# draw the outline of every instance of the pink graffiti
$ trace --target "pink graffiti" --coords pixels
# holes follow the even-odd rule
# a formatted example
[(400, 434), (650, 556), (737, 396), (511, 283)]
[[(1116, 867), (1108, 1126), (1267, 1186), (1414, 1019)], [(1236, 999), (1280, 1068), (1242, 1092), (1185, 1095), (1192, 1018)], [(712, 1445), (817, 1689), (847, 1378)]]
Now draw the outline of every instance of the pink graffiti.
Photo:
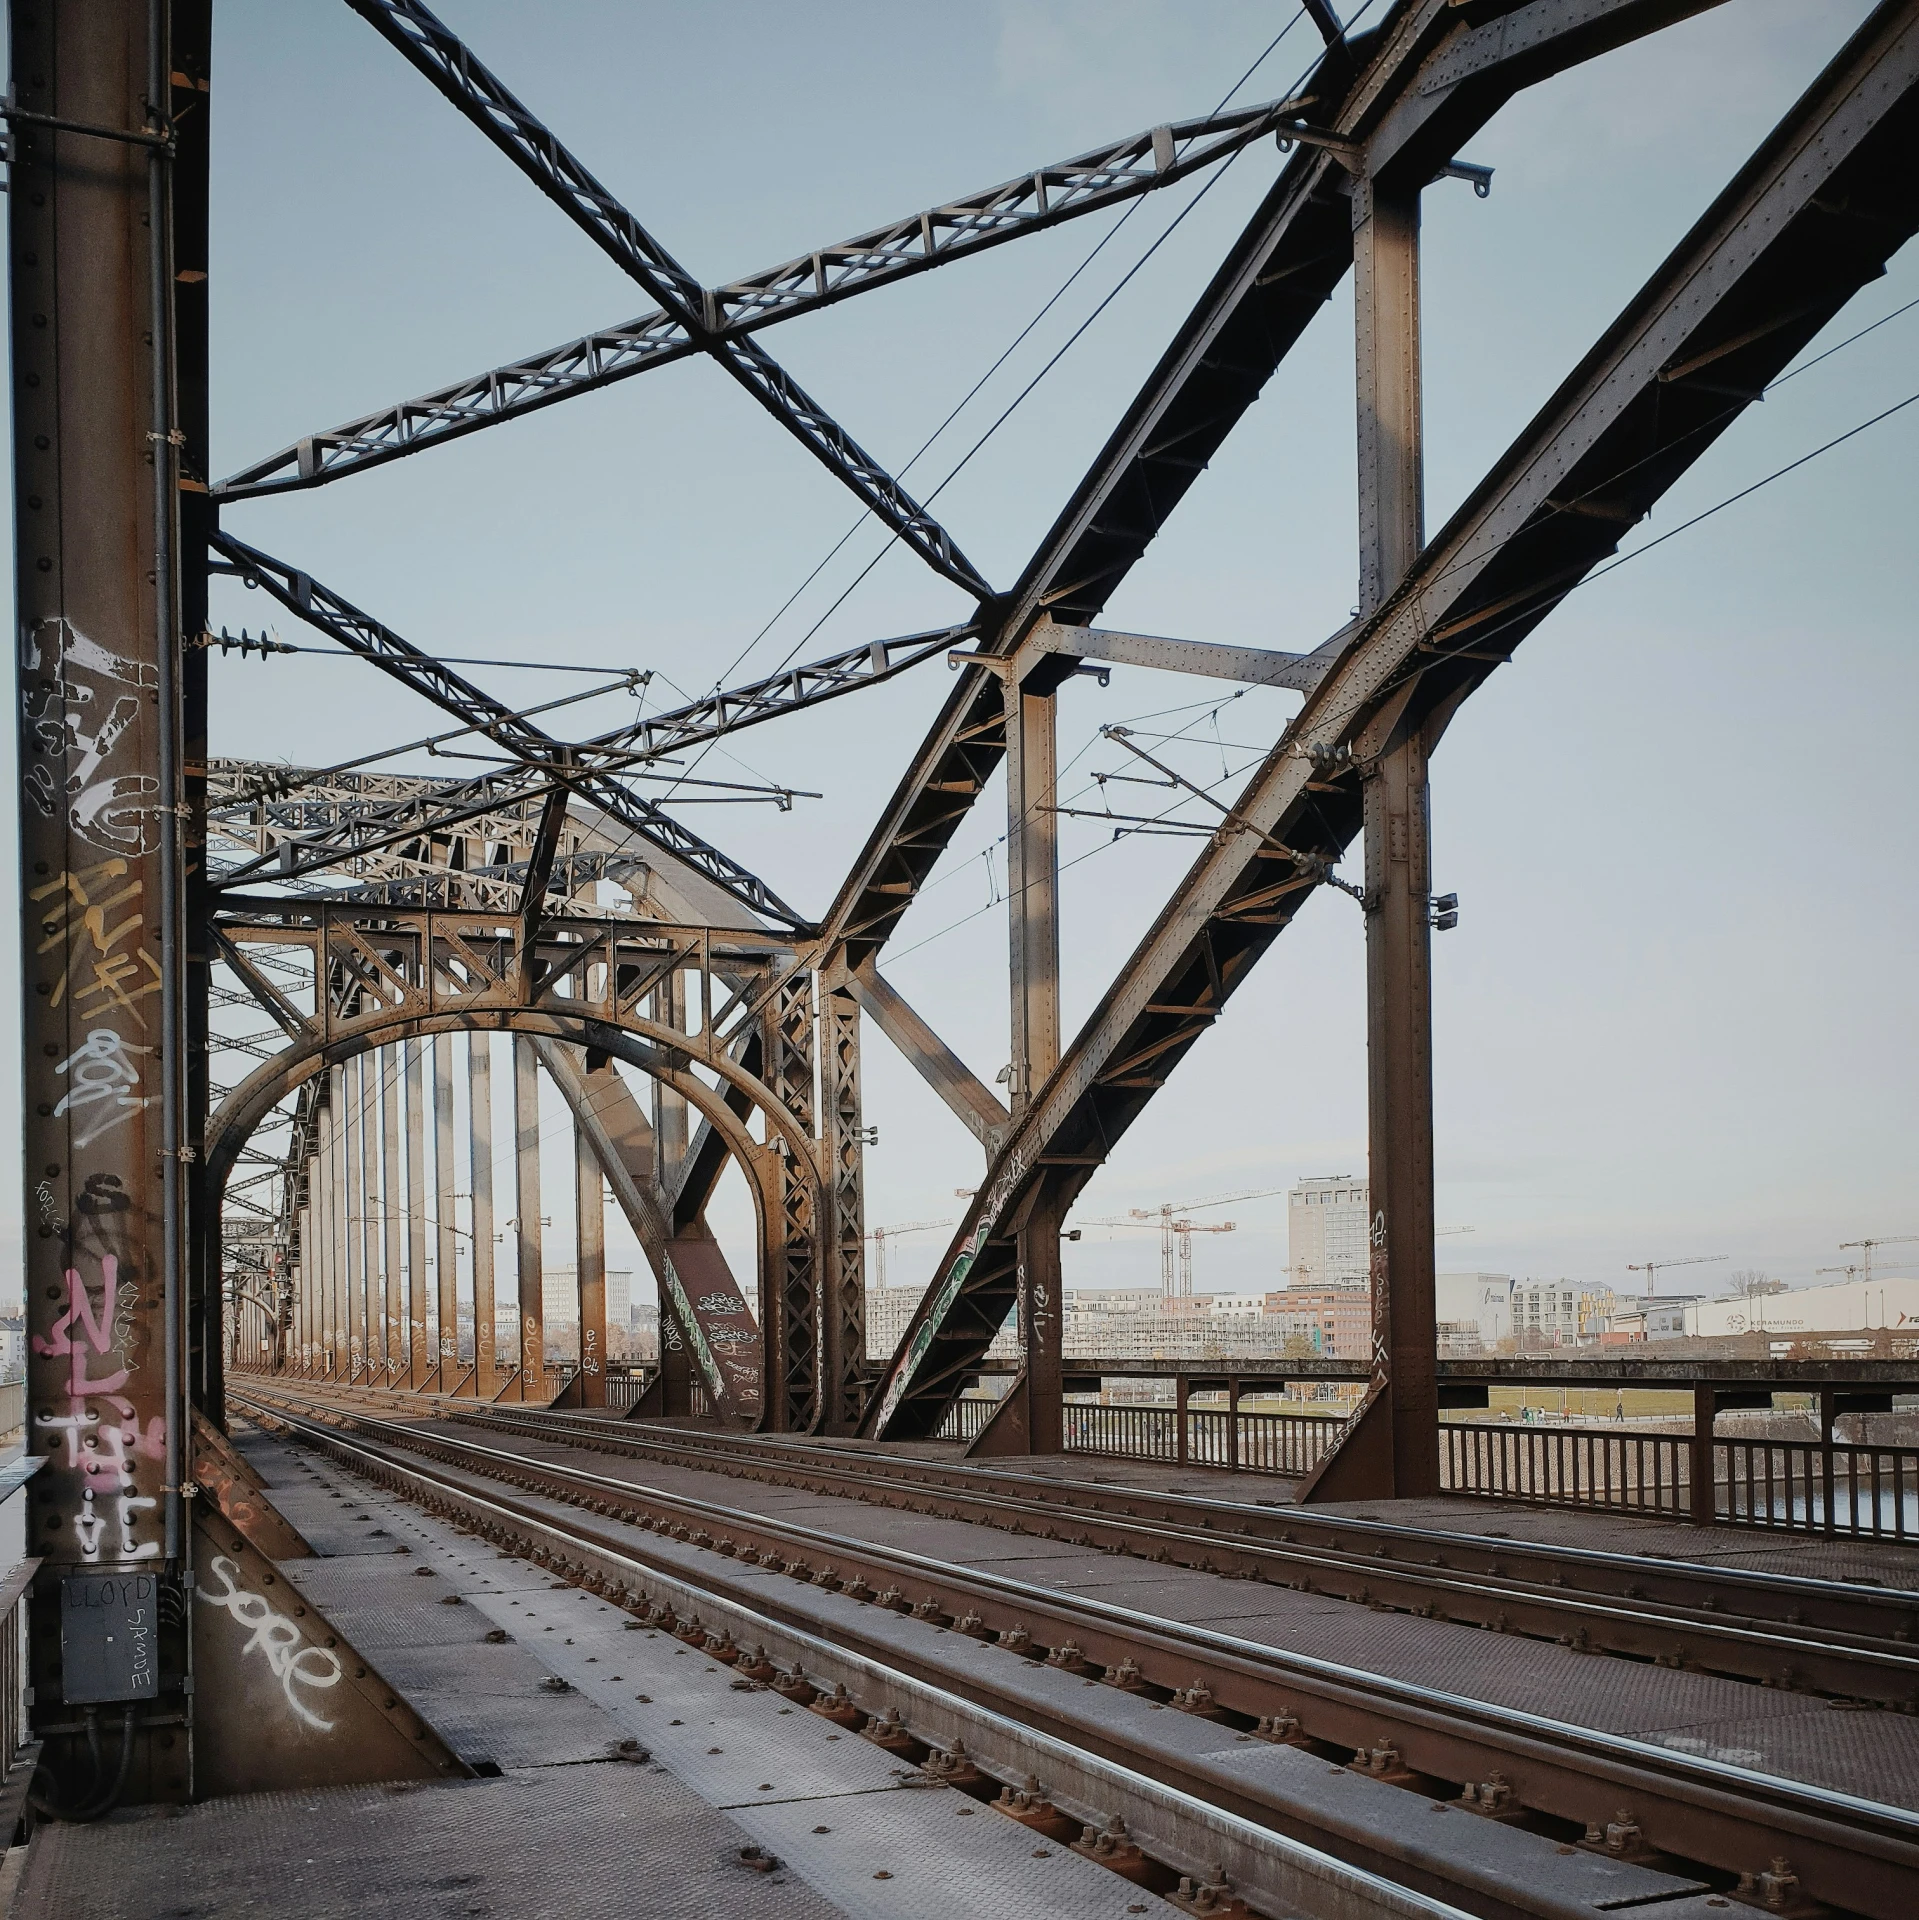
[(130, 1375), (126, 1367), (94, 1377), (88, 1373), (89, 1355), (106, 1355), (111, 1343), (118, 1293), (118, 1260), (110, 1255), (101, 1257), (102, 1293), (97, 1313), (88, 1286), (77, 1269), (66, 1270), (69, 1306), (46, 1336), (32, 1336), (33, 1351), (45, 1357), (70, 1356), (65, 1412), (35, 1415), (35, 1427), (62, 1436), (62, 1465), (83, 1475), (82, 1507), (73, 1522), (83, 1561), (98, 1561), (107, 1518), (95, 1502), (110, 1495), (120, 1534), (117, 1561), (130, 1561), (158, 1556), (160, 1543), (135, 1540), (136, 1516), (158, 1504), (152, 1497), (135, 1494), (134, 1455), (162, 1461), (165, 1454), (165, 1418), (156, 1415), (142, 1427), (134, 1402), (122, 1392)]

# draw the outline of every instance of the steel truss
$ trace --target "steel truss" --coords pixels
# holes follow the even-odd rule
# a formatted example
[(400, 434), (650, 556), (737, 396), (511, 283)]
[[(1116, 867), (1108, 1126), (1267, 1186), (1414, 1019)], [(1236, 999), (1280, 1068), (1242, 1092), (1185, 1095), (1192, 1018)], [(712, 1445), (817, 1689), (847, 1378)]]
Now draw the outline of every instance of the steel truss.
[[(1302, 99), (1164, 127), (717, 289), (704, 289), (429, 12), (408, 0), (348, 0), (659, 303), (659, 312), (303, 441), (216, 488), (224, 500), (321, 484), (699, 351), (715, 358), (932, 567), (982, 603), (965, 626), (857, 648), (574, 744), (558, 741), (303, 574), (222, 533), (214, 545), (229, 566), (519, 760), (517, 768), (446, 782), (216, 768), (211, 812), (222, 959), (288, 1038), (223, 1101), (207, 1145), (224, 1178), (252, 1124), (286, 1092), (288, 1064), (353, 1035), (463, 1022), (622, 1051), (664, 1087), (649, 1124), (557, 1055), (550, 1060), (646, 1245), (718, 1407), (773, 1426), (926, 1436), (1015, 1308), (1026, 1361), (998, 1443), (1045, 1446), (1059, 1396), (1058, 1229), (1073, 1198), (1316, 888), (1363, 832), (1374, 1045), (1394, 1066), (1372, 1089), (1381, 1182), (1431, 1188), (1423, 927), (1404, 922), (1423, 856), (1426, 763), (1452, 715), (1919, 226), (1919, 0), (1885, 0), (1436, 537), (1423, 538), (1417, 476), (1417, 198), (1519, 90), (1713, 4), (1713, 0), (1403, 0), (1363, 39), (1312, 8), (1328, 44)], [(944, 531), (768, 358), (752, 335), (769, 325), (1189, 175), (1272, 133), (1291, 157), (1010, 592), (996, 599)], [(1363, 615), (1307, 655), (1102, 634), (1092, 624), (1342, 279), (1359, 267)], [(1081, 658), (1175, 666), (1301, 688), (1307, 697), (1076, 1038), (1059, 1032), (1051, 790), (1054, 691)], [(964, 642), (956, 685), (825, 916), (811, 926), (758, 880), (619, 783), (620, 771), (869, 684)], [(876, 1383), (863, 1370), (860, 1014), (870, 1014), (982, 1142), (988, 1170), (902, 1347)], [(876, 971), (886, 943), (1001, 761), (1009, 761), (1015, 1075), (1002, 1105)], [(762, 1401), (734, 1396), (674, 1273), (729, 1154), (763, 1182)], [(1417, 1492), (1403, 1439), (1428, 1410), (1416, 1347), (1421, 1274), (1394, 1268), (1398, 1321), (1382, 1308), (1374, 1399), (1331, 1478)], [(656, 862), (750, 911), (757, 929), (676, 929), (597, 905), (600, 882), (631, 888)], [(290, 1273), (325, 1094), (303, 1081), (265, 1258)], [(727, 1010), (694, 1040), (671, 1005), (681, 973), (721, 980)], [(349, 882), (322, 901), (240, 892), (326, 870)], [(686, 1138), (687, 1058), (719, 1077)], [(312, 980), (303, 1002), (268, 976), (290, 944)], [(1389, 1238), (1420, 1237), (1418, 1197), (1396, 1202)], [(1411, 466), (1391, 467), (1393, 408)], [(763, 1145), (740, 1126), (752, 1110), (768, 1117)], [(267, 1210), (229, 1183), (238, 1212)]]

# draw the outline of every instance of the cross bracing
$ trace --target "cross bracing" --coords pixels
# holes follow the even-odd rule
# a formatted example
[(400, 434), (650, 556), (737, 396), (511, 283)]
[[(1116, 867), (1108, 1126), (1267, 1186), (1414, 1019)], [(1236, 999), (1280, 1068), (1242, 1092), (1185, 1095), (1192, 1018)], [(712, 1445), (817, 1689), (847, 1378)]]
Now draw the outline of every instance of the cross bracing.
[[(210, 808), (224, 936), (244, 952), (257, 999), (277, 940), (311, 955), (307, 997), (280, 995), (279, 1030), (293, 1041), (452, 1000), (587, 1031), (554, 1010), (599, 994), (596, 1033), (664, 1027), (677, 968), (587, 957), (683, 938), (645, 922), (694, 919), (633, 892), (636, 877), (692, 874), (765, 936), (753, 955), (701, 961), (727, 1008), (703, 1055), (726, 1092), (631, 1197), (657, 1239), (697, 1220), (734, 1113), (753, 1109), (812, 1162), (771, 1186), (759, 1288), (768, 1423), (856, 1425), (882, 1438), (928, 1434), (1011, 1313), (1027, 1368), (1006, 1407), (1037, 1447), (1058, 1346), (1041, 1300), (1064, 1210), (1318, 887), (1344, 885), (1366, 914), (1373, 1004), (1375, 1185), (1415, 1195), (1431, 1154), (1423, 848), (1426, 766), (1452, 715), (1594, 569), (1919, 225), (1919, 8), (1885, 0), (1438, 533), (1426, 537), (1418, 486), (1418, 195), (1449, 171), (1482, 180), (1461, 149), (1518, 92), (1712, 5), (1712, 0), (1402, 0), (1362, 35), (1313, 8), (1327, 48), (1291, 99), (1157, 128), (719, 287), (704, 287), (440, 21), (410, 0), (349, 2), (658, 304), (657, 312), (301, 441), (214, 489), (220, 501), (320, 485), (697, 353), (714, 360), (976, 610), (953, 628), (860, 646), (575, 742), (553, 736), (305, 574), (222, 532), (218, 561), (452, 715), (513, 763), (469, 779), (222, 768)], [(775, 324), (1194, 174), (1271, 136), (1281, 156), (1269, 189), (1011, 587), (996, 595), (940, 523), (768, 355), (758, 336)], [(1101, 632), (1094, 624), (1349, 271), (1360, 317), (1361, 613), (1303, 656)], [(1078, 662), (1116, 659), (1296, 687), (1306, 702), (1236, 792), (1213, 800), (1200, 855), (1076, 1037), (1059, 1031), (1053, 776), (1053, 692)], [(951, 692), (833, 900), (811, 918), (629, 785), (654, 761), (849, 694), (945, 653), (957, 669)], [(900, 1046), (985, 1148), (987, 1172), (906, 1340), (876, 1381), (848, 1358), (859, 1278), (857, 1032), (863, 1014)], [(1014, 1068), (1002, 1103), (878, 973), (890, 939), (1001, 766), (1007, 771)], [(1430, 1240), (1430, 1193), (1396, 1207), (1374, 1273), (1398, 1272), (1399, 1322), (1381, 1312), (1372, 1399), (1339, 1474), (1383, 1447), (1389, 1483), (1417, 1483), (1418, 1458), (1364, 1437), (1420, 1403), (1418, 1239)], [(1364, 884), (1334, 870), (1362, 842)], [(288, 1150), (311, 1157), (310, 1115)], [(424, 915), (448, 916), (446, 950)]]

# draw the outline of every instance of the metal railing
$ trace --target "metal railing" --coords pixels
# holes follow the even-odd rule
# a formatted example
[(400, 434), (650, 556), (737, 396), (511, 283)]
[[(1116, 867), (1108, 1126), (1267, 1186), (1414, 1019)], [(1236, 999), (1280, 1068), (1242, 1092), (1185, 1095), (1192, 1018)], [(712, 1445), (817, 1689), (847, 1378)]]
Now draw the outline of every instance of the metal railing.
[(607, 1406), (623, 1412), (628, 1411), (638, 1403), (648, 1384), (649, 1376), (644, 1367), (608, 1364), (605, 1375)]
[[(0, 1779), (12, 1770), (28, 1735), (26, 1694), (28, 1672), (26, 1598), (41, 1562), (31, 1557), (20, 1562), (0, 1582)], [(9, 1843), (12, 1835), (0, 1836), (0, 1844)]]
[(1687, 1517), (1691, 1512), (1691, 1438), (1685, 1434), (1459, 1423), (1441, 1423), (1441, 1488), (1454, 1492), (1533, 1503), (1571, 1505)]
[(1120, 1457), (1173, 1462), (1179, 1458), (1179, 1438), (1173, 1409), (1138, 1405), (1097, 1405), (1069, 1401), (1064, 1408), (1064, 1445), (1068, 1452), (1098, 1453)]
[[(1062, 1412), (1066, 1451), (1180, 1464), (1209, 1465), (1293, 1477), (1309, 1473), (1346, 1425), (1344, 1418), (1241, 1411), (1236, 1418), (1221, 1409), (1187, 1408), (1183, 1432), (1178, 1408), (1129, 1404), (1099, 1405), (1068, 1399)], [(936, 1438), (967, 1443), (976, 1438), (1001, 1402), (995, 1397), (967, 1395), (953, 1402)]]
[(1715, 1440), (1715, 1518), (1733, 1524), (1777, 1530), (1808, 1531), (1904, 1542), (1919, 1538), (1919, 1448), (1756, 1439)]
[(1519, 1502), (1642, 1513), (1736, 1526), (1900, 1541), (1919, 1540), (1919, 1447), (1718, 1436), (1703, 1441), (1690, 1434), (1609, 1429), (1508, 1426), (1464, 1422), (1441, 1424), (1441, 1484), (1447, 1491)]
[(24, 1379), (0, 1382), (0, 1439), (10, 1436), (24, 1427), (26, 1386)]
[(954, 1401), (935, 1437), (939, 1439), (969, 1442), (978, 1436), (1000, 1403), (997, 1397), (963, 1395)]
[(1066, 1450), (1298, 1477), (1310, 1472), (1345, 1428), (1344, 1418), (1197, 1408), (1178, 1408), (1128, 1405), (1096, 1405), (1069, 1401), (1065, 1409)]

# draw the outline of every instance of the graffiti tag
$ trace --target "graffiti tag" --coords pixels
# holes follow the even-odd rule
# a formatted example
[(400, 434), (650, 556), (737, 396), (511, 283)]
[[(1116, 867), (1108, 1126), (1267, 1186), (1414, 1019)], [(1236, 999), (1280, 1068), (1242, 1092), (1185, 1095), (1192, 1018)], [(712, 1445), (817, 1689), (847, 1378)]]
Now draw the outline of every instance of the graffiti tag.
[(148, 854), (156, 843), (155, 816), (161, 799), (158, 780), (141, 772), (113, 772), (111, 763), (142, 713), (143, 697), (158, 688), (156, 667), (115, 654), (87, 638), (62, 617), (53, 616), (23, 631), (21, 686), (27, 730), (46, 758), (64, 765), (64, 777), (44, 760), (31, 763), (22, 778), (26, 801), (51, 820), (64, 810), (71, 832), (92, 845), (134, 856)]
[(331, 1732), (336, 1724), (313, 1713), (297, 1694), (296, 1686), (321, 1691), (338, 1685), (345, 1674), (343, 1664), (335, 1652), (308, 1644), (293, 1620), (275, 1611), (265, 1597), (238, 1585), (234, 1564), (223, 1556), (214, 1556), (210, 1570), (222, 1583), (223, 1590), (216, 1593), (196, 1585), (197, 1598), (225, 1610), (242, 1626), (252, 1630), (241, 1657), (262, 1651), (273, 1674), (280, 1680), (288, 1704), (302, 1721), (321, 1732)]
[[(39, 920), (43, 936), (36, 950), (41, 955), (59, 949), (64, 953), (64, 968), (50, 990), (49, 1006), (60, 1007), (72, 986), (73, 1005), (91, 1017), (111, 1005), (120, 1007), (144, 1028), (146, 1022), (136, 1003), (160, 990), (160, 969), (151, 952), (136, 944), (131, 951), (115, 951), (144, 924), (142, 912), (121, 912), (143, 896), (143, 882), (127, 879), (128, 861), (116, 857), (76, 871), (66, 871), (28, 892), (30, 900), (47, 903)], [(73, 984), (76, 967), (86, 970), (78, 984)], [(109, 915), (121, 915), (109, 926)]]
[(129, 1045), (115, 1030), (102, 1028), (89, 1031), (83, 1045), (58, 1066), (55, 1072), (68, 1077), (69, 1090), (54, 1109), (56, 1119), (72, 1111), (89, 1109), (84, 1130), (75, 1136), (75, 1146), (85, 1148), (125, 1122), (132, 1114), (158, 1102), (159, 1096), (139, 1097), (134, 1090), (140, 1085), (139, 1069), (127, 1055), (150, 1053), (149, 1047)]
[(135, 1493), (134, 1454), (161, 1461), (165, 1453), (165, 1421), (157, 1414), (142, 1428), (134, 1403), (123, 1392), (131, 1370), (125, 1367), (97, 1378), (88, 1375), (88, 1356), (108, 1353), (121, 1307), (117, 1257), (101, 1256), (102, 1296), (97, 1313), (88, 1286), (77, 1269), (67, 1269), (68, 1306), (46, 1336), (33, 1335), (33, 1350), (46, 1357), (70, 1357), (66, 1412), (35, 1415), (35, 1427), (62, 1437), (62, 1465), (83, 1475), (82, 1505), (73, 1522), (83, 1562), (98, 1562), (108, 1517), (99, 1504), (101, 1496), (111, 1497), (119, 1534), (117, 1560), (127, 1562), (157, 1557), (161, 1543), (135, 1539), (137, 1515), (158, 1505), (154, 1498)]

